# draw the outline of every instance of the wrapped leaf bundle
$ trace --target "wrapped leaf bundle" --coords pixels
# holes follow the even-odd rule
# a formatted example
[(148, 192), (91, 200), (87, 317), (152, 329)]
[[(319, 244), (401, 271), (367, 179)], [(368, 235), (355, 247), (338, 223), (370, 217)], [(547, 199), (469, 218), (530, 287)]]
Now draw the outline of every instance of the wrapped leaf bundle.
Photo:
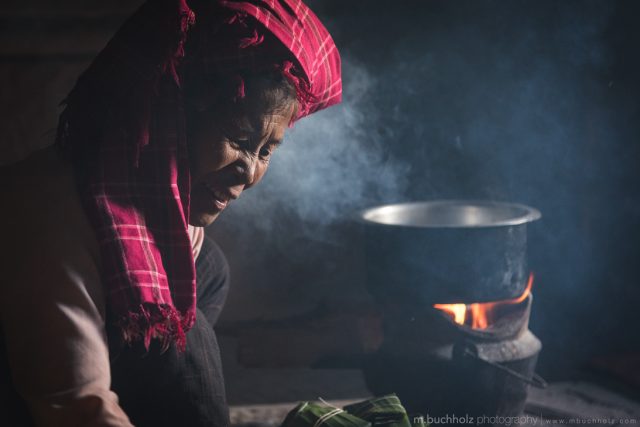
[(309, 402), (302, 402), (295, 407), (286, 417), (281, 427), (371, 427), (370, 423), (362, 419), (353, 416), (341, 409), (324, 404)]
[(303, 402), (297, 405), (286, 417), (281, 427), (426, 427), (422, 417), (418, 416), (410, 418), (407, 414), (398, 397), (394, 394), (383, 396), (346, 406), (342, 410), (325, 403)]
[(345, 411), (359, 418), (369, 421), (373, 427), (412, 427), (411, 423), (405, 409), (402, 405), (399, 399), (395, 394), (391, 394), (343, 407)]

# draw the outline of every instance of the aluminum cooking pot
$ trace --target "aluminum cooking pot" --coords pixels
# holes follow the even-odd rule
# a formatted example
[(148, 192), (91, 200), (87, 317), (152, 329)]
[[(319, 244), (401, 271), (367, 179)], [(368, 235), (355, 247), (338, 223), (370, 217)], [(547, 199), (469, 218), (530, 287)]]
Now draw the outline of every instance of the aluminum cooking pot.
[(367, 287), (377, 301), (383, 303), (394, 301), (422, 306), (437, 303), (467, 303), (492, 301), (517, 297), (524, 292), (530, 272), (527, 265), (527, 224), (542, 217), (539, 211), (524, 205), (488, 201), (443, 200), (379, 206), (359, 212), (359, 219), (364, 224), (367, 279)]

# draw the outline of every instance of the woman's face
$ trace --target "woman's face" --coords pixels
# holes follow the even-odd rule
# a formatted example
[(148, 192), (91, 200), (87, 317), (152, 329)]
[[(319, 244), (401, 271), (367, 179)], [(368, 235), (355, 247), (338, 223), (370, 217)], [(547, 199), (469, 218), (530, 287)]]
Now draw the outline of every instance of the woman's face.
[(286, 108), (282, 111), (268, 111), (256, 103), (246, 103), (243, 112), (234, 114), (209, 112), (203, 113), (189, 113), (188, 117), (189, 133), (189, 152), (191, 172), (191, 198), (189, 223), (194, 226), (204, 227), (212, 223), (231, 201), (238, 198), (242, 192), (258, 183), (268, 168), (270, 158), (277, 146), (282, 143), (285, 132), (291, 120), (294, 108)]

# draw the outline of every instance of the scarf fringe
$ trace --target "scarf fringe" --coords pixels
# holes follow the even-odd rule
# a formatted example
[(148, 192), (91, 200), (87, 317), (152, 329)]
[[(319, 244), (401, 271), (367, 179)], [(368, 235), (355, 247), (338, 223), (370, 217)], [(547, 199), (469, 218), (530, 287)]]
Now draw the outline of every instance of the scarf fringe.
[(294, 121), (301, 117), (306, 116), (309, 112), (309, 106), (318, 101), (309, 89), (307, 82), (302, 78), (297, 76), (297, 67), (290, 61), (285, 61), (279, 68), (282, 73), (290, 82), (295, 87), (300, 109), (297, 114), (297, 117), (293, 118), (290, 124), (290, 128), (292, 126)]
[(170, 346), (171, 342), (175, 343), (176, 347), (179, 352), (184, 352), (186, 348), (186, 332), (192, 327), (195, 322), (195, 313), (189, 311), (183, 315), (175, 307), (165, 304), (157, 304), (146, 303), (138, 305), (137, 311), (130, 311), (116, 323), (122, 333), (122, 337), (125, 342), (130, 345), (139, 340), (143, 341), (146, 350), (148, 351), (151, 343), (151, 339), (158, 339), (161, 343), (161, 353), (166, 352)]
[(174, 27), (173, 40), (166, 54), (166, 62), (162, 66), (163, 72), (168, 73), (179, 88), (181, 84), (180, 79), (177, 69), (185, 54), (184, 46), (186, 41), (189, 28), (195, 24), (195, 13), (190, 9), (185, 0), (178, 0), (178, 7), (179, 11), (177, 24), (177, 28)]

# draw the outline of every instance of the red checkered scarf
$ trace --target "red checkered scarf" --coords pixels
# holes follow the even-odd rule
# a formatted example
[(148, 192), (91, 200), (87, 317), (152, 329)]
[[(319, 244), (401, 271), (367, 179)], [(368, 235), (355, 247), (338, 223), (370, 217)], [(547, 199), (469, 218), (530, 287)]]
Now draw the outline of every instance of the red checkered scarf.
[[(269, 58), (270, 45), (261, 41), (273, 35), (292, 53), (297, 63), (276, 64), (297, 88), (300, 107), (298, 118), (339, 102), (341, 98), (340, 59), (332, 39), (314, 14), (299, 0), (237, 2), (233, 1), (193, 0), (194, 12), (184, 0), (153, 0), (145, 3), (123, 26), (80, 78), (66, 100), (58, 127), (57, 144), (73, 161), (80, 195), (99, 242), (104, 283), (111, 321), (120, 327), (125, 341), (131, 342), (142, 339), (148, 349), (152, 338), (161, 339), (164, 349), (173, 341), (181, 351), (186, 346), (185, 334), (195, 323), (196, 298), (194, 261), (188, 234), (190, 179), (179, 65), (182, 58), (188, 30), (195, 21), (222, 28), (240, 24), (243, 32), (249, 31), (249, 37), (210, 44), (214, 49), (205, 53), (203, 61), (212, 72), (229, 69), (229, 60), (244, 57), (247, 51), (252, 58)], [(265, 64), (258, 62), (248, 65), (258, 70)], [(241, 79), (237, 91), (243, 96)]]

